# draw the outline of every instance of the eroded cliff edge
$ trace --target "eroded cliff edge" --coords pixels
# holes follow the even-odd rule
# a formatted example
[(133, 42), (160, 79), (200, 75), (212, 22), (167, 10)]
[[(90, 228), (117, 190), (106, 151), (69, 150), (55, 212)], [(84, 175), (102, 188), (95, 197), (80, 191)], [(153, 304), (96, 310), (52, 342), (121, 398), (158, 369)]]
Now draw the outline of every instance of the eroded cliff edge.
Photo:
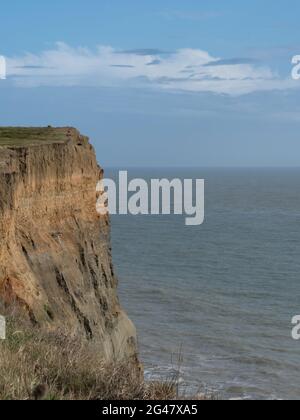
[(86, 137), (82, 136), (77, 130), (70, 128), (55, 129), (50, 127), (43, 129), (26, 129), (0, 128), (0, 299), (9, 304), (20, 306), (30, 318), (31, 322), (52, 330), (62, 329), (72, 336), (80, 335), (87, 340), (94, 340), (105, 360), (110, 361), (132, 358), (136, 358), (136, 333), (133, 325), (121, 308), (117, 295), (117, 282), (113, 268), (110, 241), (110, 224), (108, 216), (99, 216), (96, 210), (96, 184), (103, 175), (103, 171), (98, 166), (93, 148)]

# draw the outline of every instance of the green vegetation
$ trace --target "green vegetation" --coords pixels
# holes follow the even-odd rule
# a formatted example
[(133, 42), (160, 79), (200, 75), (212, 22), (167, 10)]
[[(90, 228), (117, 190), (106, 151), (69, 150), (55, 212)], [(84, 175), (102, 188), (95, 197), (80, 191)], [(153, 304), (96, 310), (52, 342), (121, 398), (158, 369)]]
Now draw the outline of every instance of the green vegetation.
[(0, 342), (0, 400), (36, 400), (40, 399), (53, 400), (125, 400), (133, 399), (146, 400), (154, 399), (163, 400), (176, 398), (176, 379), (172, 378), (165, 382), (145, 382), (140, 371), (136, 365), (124, 364), (109, 366), (102, 362), (97, 354), (97, 347), (77, 339), (71, 339), (62, 334), (46, 332), (35, 327), (16, 316), (8, 316), (7, 340)]
[(62, 143), (67, 141), (68, 137), (72, 131), (72, 129), (66, 128), (54, 128), (50, 127), (42, 127), (38, 128), (34, 127), (0, 127), (0, 146), (11, 147), (20, 147), (24, 146), (37, 145), (43, 143), (49, 144), (50, 143)]

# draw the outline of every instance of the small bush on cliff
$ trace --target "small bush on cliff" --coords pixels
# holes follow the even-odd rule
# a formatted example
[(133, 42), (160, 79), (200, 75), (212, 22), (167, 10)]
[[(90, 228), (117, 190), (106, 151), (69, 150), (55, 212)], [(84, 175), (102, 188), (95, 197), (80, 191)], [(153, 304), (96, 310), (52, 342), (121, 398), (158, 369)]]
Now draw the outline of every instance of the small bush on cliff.
[(48, 333), (43, 332), (15, 317), (9, 318), (7, 336), (7, 340), (0, 342), (0, 400), (26, 400), (31, 399), (66, 400), (108, 400), (148, 399), (160, 400), (176, 398), (176, 387), (173, 381), (162, 383), (153, 382), (145, 383), (141, 375), (132, 366), (122, 365), (107, 366), (99, 359), (93, 346), (70, 339), (60, 334)]

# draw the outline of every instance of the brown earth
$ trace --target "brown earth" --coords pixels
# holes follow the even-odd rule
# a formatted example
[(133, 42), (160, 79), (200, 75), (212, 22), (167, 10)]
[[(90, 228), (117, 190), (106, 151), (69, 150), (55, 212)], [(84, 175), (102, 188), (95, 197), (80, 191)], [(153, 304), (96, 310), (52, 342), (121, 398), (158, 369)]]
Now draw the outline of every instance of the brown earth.
[(131, 358), (136, 358), (137, 353), (135, 328), (121, 308), (117, 295), (117, 282), (112, 262), (110, 240), (110, 222), (108, 216), (99, 216), (96, 210), (96, 184), (103, 175), (102, 169), (98, 166), (93, 148), (86, 137), (73, 128), (57, 128), (0, 128), (0, 299), (7, 305), (15, 304), (23, 310), (30, 319), (32, 324), (51, 331), (62, 330), (70, 336), (77, 336), (96, 343), (99, 353), (103, 355), (103, 359), (109, 362)]

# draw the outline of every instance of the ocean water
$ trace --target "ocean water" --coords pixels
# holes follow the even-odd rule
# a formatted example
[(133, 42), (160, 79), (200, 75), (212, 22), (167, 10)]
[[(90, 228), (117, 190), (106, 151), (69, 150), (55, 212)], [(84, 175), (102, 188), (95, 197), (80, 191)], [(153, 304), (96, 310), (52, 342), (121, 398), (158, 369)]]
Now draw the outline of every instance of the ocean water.
[[(137, 327), (141, 358), (148, 376), (167, 375), (177, 368), (179, 357), (182, 384), (191, 392), (212, 391), (222, 398), (243, 399), (300, 399), (300, 341), (294, 341), (291, 336), (292, 316), (300, 314), (300, 169), (153, 169), (141, 170), (136, 169), (129, 171), (129, 177), (158, 178), (204, 178), (206, 182), (206, 206), (205, 223), (198, 227), (186, 227), (182, 216), (112, 216), (112, 236), (114, 260), (120, 282), (119, 289), (121, 303)], [(116, 170), (110, 170), (105, 175), (110, 176), (116, 175)]]

